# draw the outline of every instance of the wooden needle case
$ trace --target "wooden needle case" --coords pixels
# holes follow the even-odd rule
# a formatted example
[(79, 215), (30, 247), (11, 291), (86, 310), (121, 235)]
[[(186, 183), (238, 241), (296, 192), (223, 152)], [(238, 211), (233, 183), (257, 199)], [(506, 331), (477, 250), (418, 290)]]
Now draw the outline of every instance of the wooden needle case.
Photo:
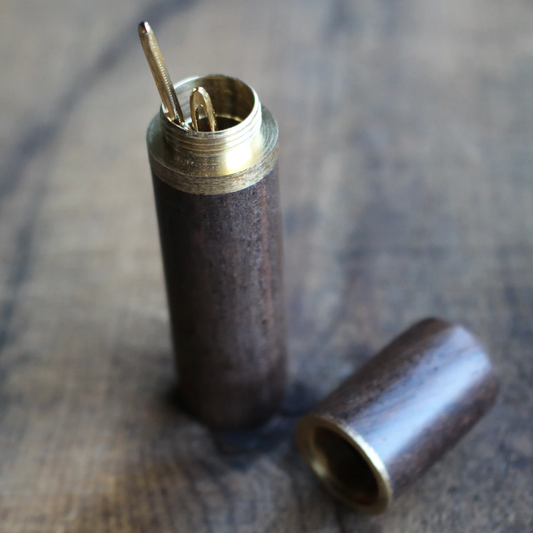
[[(174, 86), (178, 99), (187, 103), (192, 90), (200, 85), (211, 96), (219, 131), (195, 131), (170, 120), (163, 108), (150, 124), (146, 135), (153, 181), (173, 339), (181, 396), (191, 412), (211, 428), (230, 429), (253, 427), (267, 420), (278, 407), (284, 394), (286, 349), (282, 265), (282, 245), (277, 165), (278, 151), (278, 130), (274, 118), (261, 104), (255, 91), (237, 79), (221, 75), (213, 75), (185, 80)], [(183, 109), (183, 115), (191, 117), (188, 104)]]

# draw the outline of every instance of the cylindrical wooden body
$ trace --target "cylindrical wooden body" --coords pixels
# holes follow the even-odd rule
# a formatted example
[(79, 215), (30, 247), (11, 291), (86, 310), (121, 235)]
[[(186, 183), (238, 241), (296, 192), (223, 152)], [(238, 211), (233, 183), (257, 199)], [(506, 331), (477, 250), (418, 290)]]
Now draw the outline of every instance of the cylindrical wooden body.
[(476, 339), (464, 328), (436, 319), (428, 319), (416, 324), (396, 339), (347, 380), (313, 411), (299, 422), (297, 436), (299, 447), (308, 464), (330, 492), (358, 510), (367, 513), (382, 513), (396, 497), (460, 439), (493, 404), (498, 388), (497, 381), (487, 355)]
[(286, 349), (282, 265), (282, 241), (277, 164), (278, 150), (278, 131), (276, 122), (268, 110), (262, 106), (255, 91), (241, 81), (224, 75), (211, 75), (183, 80), (175, 87), (178, 98), (184, 103), (184, 115), (190, 117), (189, 94), (195, 87), (202, 87), (208, 92), (217, 115), (219, 131), (193, 131), (170, 121), (163, 111), (150, 124), (146, 135), (152, 173), (180, 394), (191, 413), (213, 429), (251, 428), (265, 422), (279, 407), (284, 393)]
[(280, 404), (284, 392), (286, 347), (282, 274), (282, 246), (277, 166), (257, 183), (237, 192), (215, 195), (197, 195), (177, 190), (153, 175), (153, 179), (172, 329), (178, 371), (180, 392), (190, 410), (209, 426), (219, 428), (238, 428), (256, 425), (266, 420)]

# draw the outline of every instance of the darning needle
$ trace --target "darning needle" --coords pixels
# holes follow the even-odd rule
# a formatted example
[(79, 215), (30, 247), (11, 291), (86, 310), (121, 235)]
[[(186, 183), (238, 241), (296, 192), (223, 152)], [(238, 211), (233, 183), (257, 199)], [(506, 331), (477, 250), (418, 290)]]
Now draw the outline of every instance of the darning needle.
[(181, 126), (189, 129), (188, 125), (184, 122), (184, 117), (175, 90), (153, 31), (148, 23), (144, 21), (139, 24), (138, 29), (140, 40), (148, 63), (158, 90), (168, 118), (172, 121), (178, 120)]
[(194, 130), (198, 132), (199, 130), (199, 109), (202, 108), (207, 119), (209, 130), (212, 132), (218, 129), (214, 110), (211, 99), (207, 91), (202, 87), (194, 87), (190, 95), (190, 105), (192, 124)]

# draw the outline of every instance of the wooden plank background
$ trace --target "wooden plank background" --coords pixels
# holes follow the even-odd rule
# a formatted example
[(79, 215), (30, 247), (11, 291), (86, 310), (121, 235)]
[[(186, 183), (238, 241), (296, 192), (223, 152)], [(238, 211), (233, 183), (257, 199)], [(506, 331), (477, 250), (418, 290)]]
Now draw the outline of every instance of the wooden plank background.
[[(5, 0), (1, 6), (0, 162), (0, 530), (7, 533), (256, 532), (490, 532), (523, 533), (533, 530), (533, 149), (533, 5), (527, 0), (291, 0), (150, 0), (56, 0), (48, 2)], [(137, 38), (137, 22), (146, 18), (155, 29), (174, 80), (211, 71), (235, 75), (250, 83), (279, 120), (292, 390), (284, 414), (288, 433), (255, 452), (229, 458), (218, 453), (205, 429), (175, 406), (167, 315), (144, 131), (159, 102)], [(465, 323), (491, 348), (503, 384), (497, 408), (383, 517), (361, 518), (336, 503), (317, 485), (296, 452), (289, 429), (295, 417), (403, 328), (429, 314)]]

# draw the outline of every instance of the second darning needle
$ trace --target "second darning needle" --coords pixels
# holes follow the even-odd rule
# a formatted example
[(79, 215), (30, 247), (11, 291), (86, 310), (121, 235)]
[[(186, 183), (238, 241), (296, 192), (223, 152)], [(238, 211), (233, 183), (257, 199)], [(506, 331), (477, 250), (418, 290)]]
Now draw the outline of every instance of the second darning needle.
[(206, 116), (210, 132), (218, 131), (218, 126), (216, 120), (216, 118), (211, 99), (207, 91), (202, 87), (194, 87), (190, 95), (190, 105), (192, 124), (193, 129), (197, 132), (200, 131), (199, 126), (199, 109), (201, 108)]
[(162, 101), (169, 119), (173, 121), (178, 121), (182, 127), (189, 128), (185, 121), (176, 93), (165, 63), (154, 34), (150, 26), (147, 22), (141, 22), (138, 27), (139, 36), (147, 60)]

